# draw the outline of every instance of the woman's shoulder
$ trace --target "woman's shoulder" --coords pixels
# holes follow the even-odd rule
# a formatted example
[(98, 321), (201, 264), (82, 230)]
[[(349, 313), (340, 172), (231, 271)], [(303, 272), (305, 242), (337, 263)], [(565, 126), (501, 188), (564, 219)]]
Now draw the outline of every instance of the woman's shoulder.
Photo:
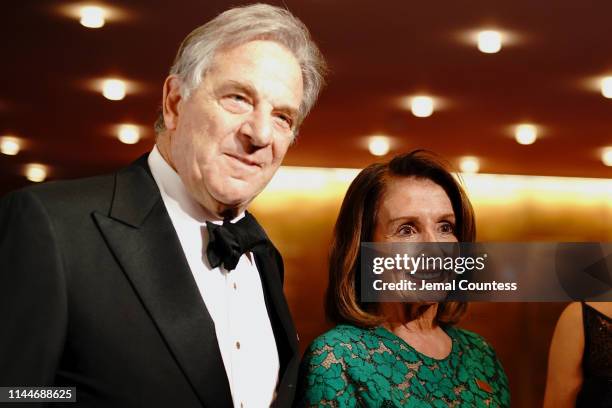
[(593, 307), (579, 302), (572, 302), (567, 305), (559, 316), (553, 336), (553, 341), (555, 337), (563, 340), (567, 346), (571, 345), (579, 345), (581, 349), (584, 342), (583, 328), (583, 308), (585, 308), (588, 313), (588, 307)]
[(463, 372), (475, 376), (490, 386), (493, 385), (500, 393), (500, 398), (506, 402), (501, 406), (509, 406), (508, 381), (503, 365), (493, 347), (484, 337), (471, 331), (459, 328), (452, 328), (451, 332), (459, 346), (457, 350), (457, 354), (463, 368)]
[(446, 332), (460, 344), (471, 349), (475, 349), (482, 352), (488, 352), (486, 353), (494, 352), (492, 345), (482, 336), (474, 332), (462, 328), (454, 327), (450, 327), (446, 329)]
[[(571, 302), (564, 308), (559, 318), (570, 322), (573, 324), (578, 323), (582, 323), (583, 305), (581, 302)], [(586, 304), (592, 308), (593, 303), (588, 302), (590, 303)]]
[(348, 324), (340, 324), (317, 337), (308, 348), (309, 351), (324, 349), (326, 346), (333, 347), (344, 344), (351, 344), (361, 342), (364, 335), (368, 334), (368, 329), (359, 328), (359, 327)]

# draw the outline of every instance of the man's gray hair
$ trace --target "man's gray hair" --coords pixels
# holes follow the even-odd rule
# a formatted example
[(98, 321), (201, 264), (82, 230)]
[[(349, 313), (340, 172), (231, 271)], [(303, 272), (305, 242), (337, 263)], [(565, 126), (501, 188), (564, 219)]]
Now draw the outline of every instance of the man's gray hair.
[[(187, 99), (192, 91), (196, 89), (211, 66), (216, 52), (255, 40), (269, 40), (279, 43), (291, 51), (298, 61), (302, 72), (304, 90), (296, 130), (313, 106), (325, 81), (326, 63), (316, 44), (312, 40), (308, 30), (304, 24), (287, 10), (264, 4), (254, 4), (225, 11), (209, 22), (195, 29), (183, 40), (169, 73), (176, 75), (181, 79), (180, 92), (183, 99)], [(155, 132), (158, 134), (166, 130), (162, 112), (155, 123)]]

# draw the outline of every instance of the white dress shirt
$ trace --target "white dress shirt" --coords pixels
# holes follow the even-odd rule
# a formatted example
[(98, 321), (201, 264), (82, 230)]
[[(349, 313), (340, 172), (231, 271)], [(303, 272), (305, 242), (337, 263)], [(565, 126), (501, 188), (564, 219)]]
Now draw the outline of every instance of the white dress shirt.
[[(189, 266), (202, 297), (215, 326), (216, 335), (235, 407), (249, 408), (268, 407), (274, 399), (279, 370), (279, 358), (272, 328), (265, 304), (262, 283), (251, 252), (241, 256), (235, 270), (228, 272), (223, 267), (211, 268), (206, 257), (206, 249), (209, 240), (206, 225), (206, 220), (201, 207), (191, 196), (178, 175), (163, 158), (155, 145), (148, 158), (148, 163), (178, 237)], [(245, 216), (243, 213), (230, 222), (235, 222)]]

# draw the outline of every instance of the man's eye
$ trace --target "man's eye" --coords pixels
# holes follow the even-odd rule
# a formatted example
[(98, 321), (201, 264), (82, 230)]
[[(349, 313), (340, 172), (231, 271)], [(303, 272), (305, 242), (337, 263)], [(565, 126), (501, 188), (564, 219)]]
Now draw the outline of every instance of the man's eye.
[(233, 94), (229, 96), (230, 99), (237, 102), (247, 102), (247, 100), (244, 96), (237, 94)]
[(223, 107), (229, 111), (233, 113), (240, 114), (247, 112), (251, 108), (249, 99), (243, 95), (239, 94), (230, 94), (223, 97), (220, 102)]
[(293, 123), (292, 119), (288, 116), (283, 114), (281, 114), (277, 115), (277, 117), (281, 122), (289, 128), (291, 128)]

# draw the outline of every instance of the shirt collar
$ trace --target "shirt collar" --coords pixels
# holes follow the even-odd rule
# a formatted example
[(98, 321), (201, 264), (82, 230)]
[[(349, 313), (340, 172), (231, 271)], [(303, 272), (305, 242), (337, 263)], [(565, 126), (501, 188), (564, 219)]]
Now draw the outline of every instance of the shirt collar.
[[(177, 172), (168, 164), (155, 145), (148, 157), (148, 163), (154, 178), (159, 188), (164, 200), (169, 199), (175, 204), (177, 210), (186, 216), (201, 224), (205, 224), (206, 220), (217, 224), (223, 224), (220, 220), (211, 221), (206, 217), (201, 205), (194, 199), (185, 186)], [(229, 222), (235, 223), (246, 215), (244, 211)]]

